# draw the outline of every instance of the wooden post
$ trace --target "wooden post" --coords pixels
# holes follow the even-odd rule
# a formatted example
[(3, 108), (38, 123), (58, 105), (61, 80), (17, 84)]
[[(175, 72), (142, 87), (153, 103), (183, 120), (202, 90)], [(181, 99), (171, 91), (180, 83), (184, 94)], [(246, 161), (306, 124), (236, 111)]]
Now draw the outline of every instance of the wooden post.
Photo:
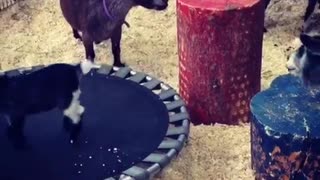
[(264, 0), (177, 0), (178, 51), (179, 57), (179, 84), (180, 93), (187, 105), (193, 124), (214, 124), (215, 122), (227, 124), (236, 124), (249, 122), (249, 103), (252, 96), (260, 91), (262, 47), (264, 20)]
[(288, 75), (278, 77), (272, 84), (271, 88), (254, 96), (251, 103), (251, 109), (253, 116), (251, 126), (251, 142), (252, 166), (255, 171), (256, 179), (295, 180), (313, 180), (320, 179), (320, 123), (319, 119), (320, 115), (320, 94), (314, 95), (302, 85), (298, 78)]

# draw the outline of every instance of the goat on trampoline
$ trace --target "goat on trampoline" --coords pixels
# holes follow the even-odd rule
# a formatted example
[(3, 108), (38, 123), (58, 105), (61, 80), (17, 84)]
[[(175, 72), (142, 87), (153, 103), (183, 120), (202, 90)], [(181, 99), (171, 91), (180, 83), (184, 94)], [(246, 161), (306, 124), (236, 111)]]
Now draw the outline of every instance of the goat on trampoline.
[(301, 78), (306, 86), (316, 86), (320, 85), (320, 35), (310, 35), (305, 33), (301, 33), (300, 38), (302, 45), (294, 52), (289, 56), (287, 64), (287, 68), (290, 73)]
[[(166, 9), (168, 5), (168, 0), (76, 0), (60, 0), (60, 5), (64, 16), (67, 22), (71, 25), (73, 33), (74, 38), (82, 40), (85, 50), (85, 55), (88, 60), (94, 61), (95, 56), (94, 47), (93, 43), (99, 44), (100, 42), (111, 38), (112, 47), (112, 51), (114, 59), (114, 66), (122, 67), (125, 65), (121, 62), (120, 53), (121, 49), (120, 44), (122, 32), (122, 26), (125, 22), (126, 25), (125, 19), (130, 9), (136, 6), (140, 6), (144, 7), (148, 9), (153, 9), (161, 11)], [(82, 36), (78, 33), (81, 32)]]
[(64, 126), (67, 131), (70, 131), (71, 138), (75, 138), (81, 127), (81, 116), (85, 109), (80, 103), (79, 97), (81, 92), (79, 86), (79, 82), (82, 76), (88, 73), (93, 68), (97, 68), (100, 66), (94, 64), (90, 61), (84, 60), (79, 65), (59, 64), (53, 64), (29, 74), (11, 77), (4, 75), (0, 77), (0, 113), (5, 115), (9, 125), (8, 130), (8, 135), (16, 140), (24, 140), (23, 130), (25, 122), (25, 117), (28, 115), (48, 111), (57, 107), (64, 112)]

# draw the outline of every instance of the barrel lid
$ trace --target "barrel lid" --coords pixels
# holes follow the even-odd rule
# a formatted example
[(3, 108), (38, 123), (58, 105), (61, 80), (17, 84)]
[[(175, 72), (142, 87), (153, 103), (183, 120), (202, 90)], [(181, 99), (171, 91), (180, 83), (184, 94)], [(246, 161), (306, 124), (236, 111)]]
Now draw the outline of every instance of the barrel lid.
[(310, 89), (305, 87), (301, 82), (300, 78), (295, 77), (287, 74), (277, 77), (272, 83), (269, 89), (256, 94), (252, 99), (250, 105), (251, 111), (254, 117), (253, 121), (257, 121), (265, 127), (266, 132), (272, 133), (289, 134), (305, 137), (309, 135), (312, 137), (320, 137), (320, 89)]
[(240, 9), (246, 7), (250, 7), (258, 3), (260, 1), (258, 0), (178, 0), (178, 3), (180, 3), (190, 7), (199, 8), (211, 9), (216, 10), (222, 10), (222, 11), (230, 9)]

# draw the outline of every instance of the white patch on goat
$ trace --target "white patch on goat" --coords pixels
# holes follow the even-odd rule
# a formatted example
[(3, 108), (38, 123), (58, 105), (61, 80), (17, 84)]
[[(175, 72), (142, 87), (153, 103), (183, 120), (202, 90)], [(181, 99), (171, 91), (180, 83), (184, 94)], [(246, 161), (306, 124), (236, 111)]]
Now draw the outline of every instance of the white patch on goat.
[(78, 124), (80, 122), (82, 113), (83, 113), (85, 109), (84, 107), (80, 105), (79, 96), (80, 98), (81, 91), (82, 90), (78, 89), (77, 90), (73, 92), (73, 96), (71, 101), (69, 107), (64, 110), (64, 115), (70, 118), (73, 123), (74, 124)]
[(298, 68), (295, 63), (295, 59), (297, 58), (296, 55), (297, 57), (297, 53), (296, 51), (294, 52), (290, 55), (289, 59), (286, 64), (286, 67), (290, 70), (290, 74), (295, 75), (297, 74), (295, 74)]
[(305, 64), (307, 60), (306, 50), (304, 50), (302, 57), (299, 59), (297, 59), (297, 51), (291, 54), (289, 60), (288, 60), (286, 65), (289, 70), (290, 70), (290, 74), (291, 74), (295, 76), (302, 77), (302, 70), (305, 65)]
[(302, 57), (301, 58), (299, 62), (299, 66), (300, 74), (302, 71), (301, 70), (305, 67), (307, 60), (307, 56), (306, 52), (304, 52)]
[(84, 61), (83, 59), (80, 63), (81, 70), (83, 74), (86, 74), (90, 72), (92, 68), (93, 70), (93, 68), (97, 69), (101, 67), (101, 65), (96, 64), (89, 60), (85, 59)]
[(84, 107), (80, 105), (78, 109), (78, 113), (80, 114), (84, 114), (82, 113), (86, 110), (85, 109)]

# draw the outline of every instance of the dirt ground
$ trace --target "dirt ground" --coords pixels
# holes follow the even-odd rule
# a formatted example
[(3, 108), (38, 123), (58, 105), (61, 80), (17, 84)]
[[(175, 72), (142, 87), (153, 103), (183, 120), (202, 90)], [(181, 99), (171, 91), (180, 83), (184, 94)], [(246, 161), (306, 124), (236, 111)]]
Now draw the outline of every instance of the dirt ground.
[[(0, 71), (26, 66), (59, 62), (76, 62), (84, 56), (84, 49), (81, 43), (74, 40), (69, 26), (63, 18), (59, 5), (59, 0), (24, 0), (4, 11), (0, 12)], [(240, 180), (253, 179), (252, 173), (250, 169), (250, 152), (249, 125), (235, 126), (216, 125), (214, 126), (192, 126), (189, 143), (174, 161), (156, 178), (168, 180), (198, 180), (221, 179)], [(176, 37), (176, 8), (175, 1), (171, 0), (168, 10), (163, 12), (157, 12), (139, 8), (132, 9), (127, 19), (132, 28), (124, 28), (122, 44), (122, 59), (134, 69), (157, 77), (178, 90), (178, 63)], [(269, 31), (264, 37), (262, 79), (262, 89), (267, 88), (272, 80), (279, 75), (287, 73), (285, 66), (286, 56), (299, 45), (294, 39), (298, 35), (302, 25), (302, 19), (307, 1), (295, 0), (273, 0), (268, 10), (265, 24)], [(96, 47), (97, 60), (101, 63), (112, 64), (112, 55), (110, 49), (110, 42), (108, 41)]]

